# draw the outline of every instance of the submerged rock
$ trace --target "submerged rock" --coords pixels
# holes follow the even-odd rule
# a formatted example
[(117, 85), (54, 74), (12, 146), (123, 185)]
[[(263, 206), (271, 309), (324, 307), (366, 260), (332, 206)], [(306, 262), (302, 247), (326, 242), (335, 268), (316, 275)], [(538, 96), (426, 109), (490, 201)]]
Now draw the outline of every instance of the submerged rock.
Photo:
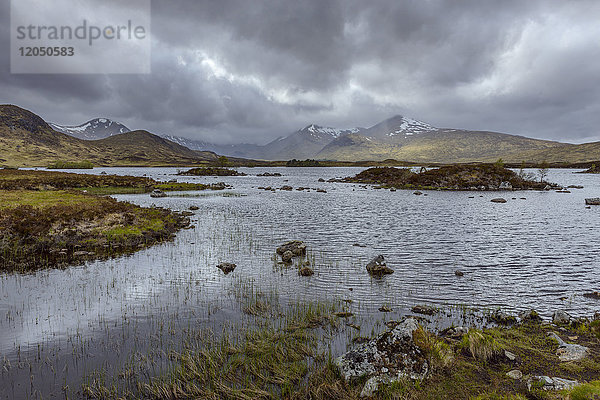
[(374, 276), (380, 276), (388, 274), (392, 274), (394, 272), (391, 268), (387, 267), (383, 255), (379, 255), (369, 262), (366, 267), (368, 273)]
[(429, 306), (422, 305), (412, 306), (411, 311), (414, 313), (432, 316), (433, 315), (437, 313), (438, 311), (436, 308)]
[(285, 185), (281, 187), (280, 190), (287, 191), (292, 191), (293, 189), (293, 187), (288, 185)]
[(548, 336), (552, 337), (554, 339), (559, 343), (559, 347), (556, 353), (560, 360), (561, 361), (577, 361), (581, 360), (587, 356), (589, 352), (589, 348), (581, 345), (567, 343), (562, 340), (556, 333), (551, 332)]
[(391, 331), (386, 332), (367, 342), (359, 344), (345, 354), (337, 358), (335, 362), (345, 380), (350, 381), (364, 376), (368, 378), (361, 392), (361, 397), (372, 396), (378, 388), (381, 383), (391, 383), (406, 378), (421, 380), (427, 377), (429, 370), (429, 365), (425, 356), (419, 347), (414, 343), (413, 333), (418, 327), (414, 318), (408, 318), (394, 327)]
[(234, 271), (237, 266), (235, 265), (237, 264), (223, 262), (225, 263), (218, 264), (217, 267), (217, 268), (221, 269), (225, 275), (229, 274), (229, 273)]
[(458, 270), (455, 271), (455, 276), (461, 277), (465, 275), (464, 274), (462, 271)]

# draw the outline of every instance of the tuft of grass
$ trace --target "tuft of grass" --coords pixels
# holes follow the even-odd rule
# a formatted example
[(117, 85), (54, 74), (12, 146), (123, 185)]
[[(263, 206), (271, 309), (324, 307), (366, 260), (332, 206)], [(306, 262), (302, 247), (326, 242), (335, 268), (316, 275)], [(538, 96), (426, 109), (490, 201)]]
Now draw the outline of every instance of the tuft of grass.
[(600, 400), (600, 379), (592, 382), (578, 386), (572, 389), (570, 393), (570, 400)]
[(502, 349), (499, 343), (491, 336), (479, 330), (473, 329), (463, 336), (459, 346), (464, 351), (468, 351), (471, 356), (477, 360), (485, 363), (493, 359), (501, 354)]
[(450, 345), (441, 339), (436, 335), (428, 331), (419, 325), (418, 329), (413, 332), (413, 339), (415, 343), (424, 353), (429, 363), (432, 368), (447, 368), (454, 360), (454, 351), (451, 345)]

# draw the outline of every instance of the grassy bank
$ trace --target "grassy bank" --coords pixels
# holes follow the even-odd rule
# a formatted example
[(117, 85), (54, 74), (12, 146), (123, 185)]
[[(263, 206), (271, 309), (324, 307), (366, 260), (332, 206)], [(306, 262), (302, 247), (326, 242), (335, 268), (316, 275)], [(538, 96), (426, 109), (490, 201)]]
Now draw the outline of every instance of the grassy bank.
[(165, 240), (171, 239), (176, 231), (189, 224), (189, 220), (169, 210), (158, 208), (145, 208), (124, 202), (119, 202), (112, 198), (95, 196), (71, 191), (55, 190), (49, 191), (11, 190), (13, 191), (0, 191), (0, 271), (27, 271), (49, 267), (62, 267), (85, 260), (109, 257), (137, 250)]

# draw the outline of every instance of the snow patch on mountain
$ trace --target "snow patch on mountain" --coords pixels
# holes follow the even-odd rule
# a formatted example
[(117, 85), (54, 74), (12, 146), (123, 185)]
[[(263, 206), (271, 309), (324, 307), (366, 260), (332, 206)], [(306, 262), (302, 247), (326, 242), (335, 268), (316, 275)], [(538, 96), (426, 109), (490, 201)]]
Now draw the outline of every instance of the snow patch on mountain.
[(409, 118), (403, 116), (401, 124), (387, 134), (389, 136), (401, 135), (401, 134), (409, 136), (415, 134), (430, 132), (438, 129), (424, 122)]
[(343, 135), (352, 133), (356, 133), (360, 131), (360, 128), (342, 129), (335, 128), (329, 127), (325, 127), (313, 124), (311, 124), (300, 131), (305, 131), (310, 133), (314, 135), (315, 134), (323, 134), (332, 136), (333, 138), (337, 138)]

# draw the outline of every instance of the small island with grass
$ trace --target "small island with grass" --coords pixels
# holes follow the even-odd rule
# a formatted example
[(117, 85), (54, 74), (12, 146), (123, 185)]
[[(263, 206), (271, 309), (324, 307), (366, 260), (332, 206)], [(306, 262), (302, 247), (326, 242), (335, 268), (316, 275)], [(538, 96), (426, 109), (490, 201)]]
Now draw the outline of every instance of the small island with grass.
[(59, 160), (49, 164), (47, 167), (49, 169), (94, 169), (94, 164), (89, 161), (63, 161)]
[(181, 171), (176, 175), (189, 176), (246, 176), (246, 174), (232, 169), (220, 167), (196, 167), (198, 168), (193, 168), (186, 171)]
[(542, 180), (534, 180), (532, 176), (522, 173), (518, 173), (506, 168), (500, 163), (493, 164), (459, 165), (444, 166), (428, 170), (423, 168), (417, 173), (408, 168), (380, 167), (369, 168), (352, 177), (343, 178), (340, 182), (347, 182), (369, 184), (376, 184), (386, 188), (411, 189), (458, 190), (522, 190), (533, 189), (542, 190), (546, 188), (557, 186)]
[(105, 195), (118, 194), (150, 193), (154, 191), (221, 190), (227, 186), (219, 183), (213, 185), (173, 182), (159, 182), (146, 177), (78, 174), (61, 172), (2, 169), (0, 173), (0, 271), (27, 271), (51, 267), (62, 267), (93, 259), (100, 259), (132, 252), (175, 237), (174, 233), (190, 224), (189, 218), (184, 214), (157, 207), (147, 208), (116, 200)]

